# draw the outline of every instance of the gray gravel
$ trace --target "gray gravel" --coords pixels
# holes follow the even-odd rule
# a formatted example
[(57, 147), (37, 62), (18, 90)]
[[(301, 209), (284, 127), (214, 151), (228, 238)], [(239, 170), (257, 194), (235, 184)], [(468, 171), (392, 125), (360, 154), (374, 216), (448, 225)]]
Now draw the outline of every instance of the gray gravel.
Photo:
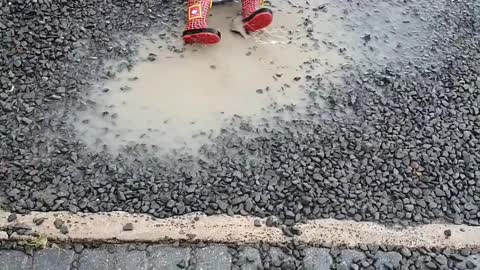
[[(94, 153), (88, 151), (66, 122), (68, 112), (86, 102), (83, 94), (96, 74), (102, 74), (103, 60), (129, 58), (134, 51), (135, 40), (126, 38), (131, 33), (144, 33), (158, 27), (176, 27), (183, 18), (182, 1), (133, 0), (123, 1), (33, 1), (11, 0), (0, 5), (0, 197), (8, 199), (4, 207), (16, 212), (68, 210), (74, 212), (93, 212), (119, 210), (154, 214), (157, 218), (199, 211), (209, 214), (221, 213), (279, 217), (282, 223), (290, 225), (305, 219), (328, 218), (376, 221), (389, 224), (416, 224), (442, 220), (452, 223), (478, 225), (480, 220), (479, 113), (480, 63), (478, 1), (461, 0), (447, 3), (443, 13), (424, 15), (437, 1), (404, 1), (404, 5), (430, 24), (433, 37), (424, 50), (424, 57), (416, 61), (369, 68), (355, 67), (343, 86), (334, 89), (326, 99), (328, 110), (311, 107), (311, 115), (300, 117), (298, 121), (277, 120), (276, 128), (266, 128), (260, 133), (254, 128), (244, 131), (254, 136), (228, 130), (216, 140), (216, 147), (203, 147), (202, 152), (206, 159), (197, 160), (189, 156), (177, 156), (168, 162), (154, 158), (144, 158), (135, 147), (115, 158), (106, 152)], [(367, 12), (379, 1), (337, 1), (347, 11)], [(311, 75), (312, 90), (323, 86)], [(376, 41), (374, 33), (357, 46)], [(329, 8), (310, 7), (327, 13)], [(128, 162), (127, 157), (138, 158), (136, 162)], [(161, 21), (173, 26), (160, 26)]]

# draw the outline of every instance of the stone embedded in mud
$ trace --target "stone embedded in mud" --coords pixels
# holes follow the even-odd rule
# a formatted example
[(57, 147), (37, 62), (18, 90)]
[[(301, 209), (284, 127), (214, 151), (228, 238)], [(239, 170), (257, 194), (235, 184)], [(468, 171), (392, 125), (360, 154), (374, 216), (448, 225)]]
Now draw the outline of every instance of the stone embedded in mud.
[(133, 229), (134, 228), (132, 223), (128, 223), (124, 225), (123, 228), (124, 231), (132, 231)]
[(59, 229), (62, 234), (68, 234), (69, 232), (68, 226), (66, 224), (62, 224), (64, 225), (61, 225)]
[(61, 228), (64, 224), (65, 222), (61, 219), (57, 219), (54, 221), (54, 225), (57, 229), (61, 229)]
[(47, 219), (42, 217), (38, 217), (33, 219), (33, 223), (38, 226), (39, 226)]
[(13, 229), (16, 230), (24, 230), (28, 231), (32, 230), (32, 227), (29, 225), (25, 223), (18, 223), (14, 225), (13, 224)]
[(11, 214), (7, 217), (7, 221), (10, 222), (15, 221), (17, 219), (17, 215), (15, 214)]
[(152, 62), (156, 60), (157, 56), (156, 54), (151, 53), (149, 54), (147, 59)]

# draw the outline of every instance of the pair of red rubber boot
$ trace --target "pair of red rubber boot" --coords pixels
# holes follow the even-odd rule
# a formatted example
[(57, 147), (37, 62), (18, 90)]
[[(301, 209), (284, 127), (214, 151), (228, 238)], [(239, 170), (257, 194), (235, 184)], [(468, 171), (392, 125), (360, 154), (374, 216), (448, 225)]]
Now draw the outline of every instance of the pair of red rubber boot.
[[(188, 9), (186, 30), (183, 33), (183, 38), (186, 44), (191, 44), (196, 43), (209, 45), (218, 43), (221, 39), (221, 33), (215, 29), (209, 28), (207, 23), (208, 19), (209, 11), (212, 5), (212, 0), (188, 0)], [(244, 27), (247, 32), (254, 32), (262, 29), (270, 25), (273, 19), (273, 14), (270, 9), (262, 7), (263, 0), (242, 0), (242, 12)]]

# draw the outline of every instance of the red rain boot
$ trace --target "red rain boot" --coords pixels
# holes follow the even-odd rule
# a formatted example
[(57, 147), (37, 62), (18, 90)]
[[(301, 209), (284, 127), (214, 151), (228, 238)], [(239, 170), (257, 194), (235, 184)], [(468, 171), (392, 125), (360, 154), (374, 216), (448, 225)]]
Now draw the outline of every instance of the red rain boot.
[(273, 17), (273, 12), (269, 9), (262, 6), (264, 0), (242, 0), (242, 14), (243, 18), (244, 26), (247, 32), (254, 32), (262, 29), (268, 26), (272, 23)]
[(214, 29), (208, 27), (207, 22), (210, 8), (212, 4), (212, 0), (188, 0), (188, 9), (186, 29), (183, 33), (183, 38), (186, 44), (191, 44), (195, 43), (208, 45), (211, 44), (215, 44), (219, 42), (221, 38), (220, 32)]

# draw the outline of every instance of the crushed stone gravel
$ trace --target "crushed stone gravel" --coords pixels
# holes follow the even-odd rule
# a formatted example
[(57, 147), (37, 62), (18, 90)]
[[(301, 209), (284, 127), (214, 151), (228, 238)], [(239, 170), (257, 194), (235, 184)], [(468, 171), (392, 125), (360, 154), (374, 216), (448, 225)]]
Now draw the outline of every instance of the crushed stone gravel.
[[(79, 0), (75, 1), (36, 1), (8, 0), (0, 3), (0, 196), (5, 207), (14, 212), (51, 211), (93, 212), (119, 210), (148, 213), (160, 218), (200, 211), (209, 214), (220, 213), (278, 217), (290, 234), (289, 226), (306, 219), (321, 218), (349, 219), (406, 225), (442, 221), (458, 224), (480, 225), (480, 152), (478, 139), (480, 135), (480, 49), (478, 1), (450, 1), (432, 17), (424, 13), (440, 1), (404, 1), (404, 5), (429, 24), (433, 39), (423, 49), (424, 55), (417, 60), (370, 67), (357, 66), (343, 78), (346, 83), (334, 88), (326, 99), (328, 110), (311, 108), (311, 114), (291, 120), (276, 119), (275, 128), (247, 128), (239, 132), (228, 130), (214, 140), (215, 144), (202, 148), (203, 159), (197, 159), (187, 154), (173, 156), (168, 161), (143, 157), (141, 146), (133, 147), (116, 157), (105, 152), (93, 153), (87, 150), (66, 121), (69, 111), (86, 101), (83, 95), (93, 80), (113, 74), (103, 74), (103, 62), (112, 59), (128, 59), (134, 55), (136, 40), (128, 36), (132, 33), (146, 33), (161, 26), (177, 32), (184, 18), (182, 1), (164, 1), (150, 0), (106, 1)], [(367, 12), (380, 2), (373, 1), (336, 1), (345, 7), (345, 15), (352, 11)], [(425, 257), (432, 266), (446, 262), (443, 257), (436, 259), (427, 252), (412, 257)], [(378, 38), (374, 32), (366, 34), (358, 46), (368, 46)], [(319, 13), (328, 12), (328, 7), (304, 6)], [(327, 86), (317, 84), (311, 75), (312, 90)], [(304, 23), (308, 32), (308, 21), (316, 22), (313, 16)], [(367, 265), (373, 265), (373, 259), (367, 256)]]

